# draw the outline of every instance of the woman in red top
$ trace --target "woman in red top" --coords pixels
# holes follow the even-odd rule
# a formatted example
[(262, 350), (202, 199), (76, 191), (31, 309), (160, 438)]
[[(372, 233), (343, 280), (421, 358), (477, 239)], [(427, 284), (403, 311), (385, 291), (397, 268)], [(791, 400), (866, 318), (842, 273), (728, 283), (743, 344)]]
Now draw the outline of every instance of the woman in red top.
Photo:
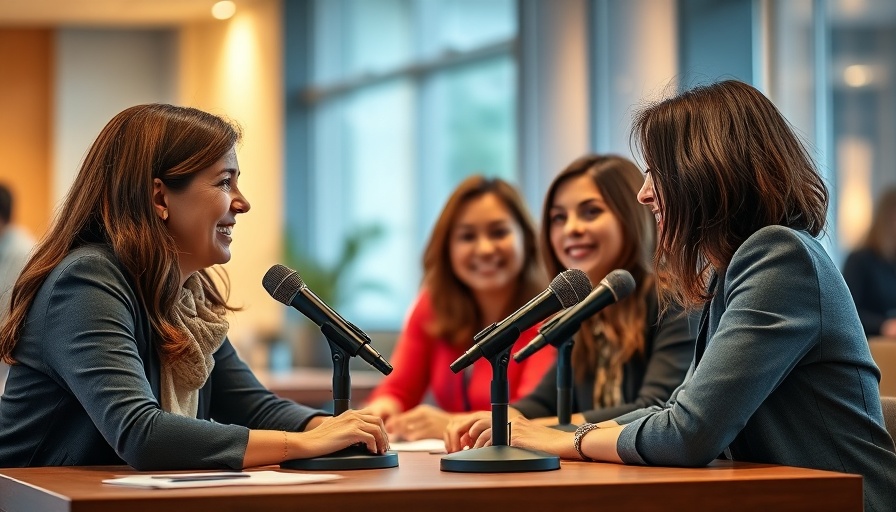
[[(464, 180), (450, 196), (434, 227), (423, 257), (424, 274), (422, 291), (410, 311), (390, 361), (395, 369), (372, 394), (368, 409), (384, 419), (390, 435), (404, 439), (441, 438), (451, 413), (490, 409), (491, 365), (482, 358), (459, 374), (454, 374), (448, 366), (471, 346), (474, 334), (489, 325), (503, 319), (545, 288), (548, 282), (538, 259), (535, 231), (520, 194), (513, 186), (500, 179), (474, 175)], [(511, 401), (524, 396), (534, 389), (547, 369), (553, 364), (554, 351), (542, 351), (520, 364), (511, 364), (507, 368)], [(519, 350), (536, 335), (537, 326), (522, 334), (513, 350)], [(436, 407), (420, 404), (427, 391), (431, 392)]]

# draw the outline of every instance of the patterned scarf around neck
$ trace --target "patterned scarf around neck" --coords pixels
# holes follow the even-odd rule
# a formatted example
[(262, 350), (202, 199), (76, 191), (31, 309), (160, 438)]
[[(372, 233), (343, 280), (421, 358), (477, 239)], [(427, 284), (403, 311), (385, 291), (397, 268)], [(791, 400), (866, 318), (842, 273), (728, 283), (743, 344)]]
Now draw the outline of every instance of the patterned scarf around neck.
[(224, 307), (217, 307), (205, 298), (201, 282), (198, 274), (193, 274), (187, 280), (181, 290), (181, 295), (174, 308), (173, 323), (189, 339), (186, 352), (176, 359), (162, 355), (161, 376), (161, 405), (163, 410), (179, 415), (196, 418), (198, 410), (199, 389), (203, 387), (214, 366), (213, 354), (221, 345), (227, 332), (229, 325), (224, 315), (225, 311)]
[(622, 368), (616, 348), (611, 345), (604, 332), (602, 321), (595, 321), (593, 332), (594, 342), (597, 348), (597, 358), (595, 372), (595, 379), (593, 391), (593, 408), (605, 408), (617, 406), (622, 403), (621, 383)]

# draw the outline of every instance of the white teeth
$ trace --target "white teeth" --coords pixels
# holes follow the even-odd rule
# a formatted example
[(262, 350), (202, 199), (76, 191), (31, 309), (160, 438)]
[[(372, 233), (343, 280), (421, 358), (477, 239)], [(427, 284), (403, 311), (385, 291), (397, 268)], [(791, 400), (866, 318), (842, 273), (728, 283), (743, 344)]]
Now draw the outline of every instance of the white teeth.
[(570, 257), (575, 258), (581, 258), (586, 256), (596, 249), (594, 245), (580, 245), (576, 246), (566, 247), (565, 251)]
[(232, 235), (232, 231), (233, 227), (231, 226), (216, 226), (216, 231), (225, 235), (230, 236)]

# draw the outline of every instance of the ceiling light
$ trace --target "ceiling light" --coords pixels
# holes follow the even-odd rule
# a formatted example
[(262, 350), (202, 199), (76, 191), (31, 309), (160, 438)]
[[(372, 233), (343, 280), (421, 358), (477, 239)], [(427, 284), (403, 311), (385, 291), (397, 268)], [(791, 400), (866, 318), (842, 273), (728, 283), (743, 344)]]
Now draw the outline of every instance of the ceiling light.
[(862, 87), (869, 84), (871, 80), (871, 73), (868, 66), (856, 64), (848, 66), (844, 69), (843, 77), (846, 84), (851, 87)]
[(231, 18), (234, 14), (237, 7), (234, 2), (229, 0), (223, 0), (215, 3), (212, 7), (212, 16), (217, 19), (224, 20)]

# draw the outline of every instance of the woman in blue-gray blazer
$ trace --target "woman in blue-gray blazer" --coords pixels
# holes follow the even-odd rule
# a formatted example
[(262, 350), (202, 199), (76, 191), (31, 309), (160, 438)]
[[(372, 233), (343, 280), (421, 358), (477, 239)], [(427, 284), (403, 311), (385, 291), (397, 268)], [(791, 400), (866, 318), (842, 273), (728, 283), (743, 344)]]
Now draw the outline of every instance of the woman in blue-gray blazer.
[[(659, 240), (656, 264), (662, 277), (659, 283), (666, 301), (703, 309), (695, 356), (686, 379), (665, 405), (641, 409), (603, 423), (582, 425), (573, 435), (518, 420), (513, 421), (511, 444), (553, 452), (567, 458), (653, 465), (701, 466), (720, 456), (736, 460), (807, 467), (863, 475), (865, 510), (886, 512), (896, 504), (896, 456), (893, 442), (884, 427), (878, 388), (880, 372), (873, 362), (856, 309), (840, 273), (816, 239), (824, 231), (828, 194), (805, 149), (774, 105), (755, 88), (734, 80), (693, 89), (645, 108), (635, 118), (633, 137), (649, 169), (638, 199), (652, 209), (658, 223)], [(449, 441), (449, 448), (480, 446), (491, 440), (487, 424), (476, 423)]]
[(351, 410), (337, 417), (275, 397), (260, 384), (227, 340), (226, 295), (211, 278), (210, 267), (228, 262), (237, 217), (251, 208), (238, 186), (240, 172), (234, 148), (241, 136), (238, 128), (224, 119), (192, 108), (153, 104), (130, 107), (114, 117), (95, 140), (51, 229), (37, 247), (13, 289), (10, 315), (0, 328), (0, 358), (13, 364), (0, 408), (0, 467), (129, 464), (138, 469), (242, 468), (322, 455), (363, 441), (371, 452), (383, 452), (389, 444), (381, 420), (369, 414)]

